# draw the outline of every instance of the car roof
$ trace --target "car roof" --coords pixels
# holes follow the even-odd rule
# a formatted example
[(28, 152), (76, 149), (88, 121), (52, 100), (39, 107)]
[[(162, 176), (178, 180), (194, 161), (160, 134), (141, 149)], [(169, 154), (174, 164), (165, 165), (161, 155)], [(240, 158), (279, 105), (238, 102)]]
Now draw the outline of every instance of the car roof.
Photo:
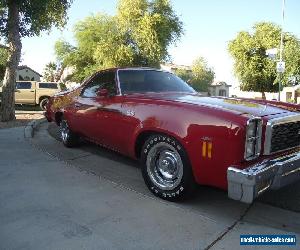
[(119, 70), (138, 70), (136, 71), (141, 70), (152, 70), (171, 73), (173, 72), (166, 71), (161, 69), (149, 67), (116, 67), (114, 68), (110, 68), (97, 71), (96, 73), (108, 71), (115, 71), (115, 72)]

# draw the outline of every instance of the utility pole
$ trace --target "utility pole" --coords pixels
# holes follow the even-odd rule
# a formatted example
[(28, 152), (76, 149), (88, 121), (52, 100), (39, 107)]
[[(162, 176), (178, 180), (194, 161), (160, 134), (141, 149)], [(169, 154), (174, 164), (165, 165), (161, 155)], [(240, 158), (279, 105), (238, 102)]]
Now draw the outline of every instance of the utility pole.
[(285, 62), (282, 61), (283, 51), (284, 48), (283, 47), (284, 32), (283, 31), (284, 24), (285, 10), (285, 0), (282, 0), (282, 27), (281, 31), (280, 48), (280, 59), (278, 63), (277, 64), (277, 71), (279, 74), (279, 82), (278, 97), (278, 101), (280, 101), (280, 93), (281, 89), (282, 73), (284, 72), (285, 68)]

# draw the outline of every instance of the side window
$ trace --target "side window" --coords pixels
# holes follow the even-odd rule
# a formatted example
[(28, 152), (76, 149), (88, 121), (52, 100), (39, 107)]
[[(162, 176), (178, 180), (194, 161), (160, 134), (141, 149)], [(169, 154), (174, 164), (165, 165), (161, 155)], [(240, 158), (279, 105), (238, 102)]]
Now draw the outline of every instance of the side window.
[(95, 97), (97, 96), (97, 92), (102, 89), (107, 89), (110, 95), (114, 95), (117, 93), (116, 88), (115, 77), (115, 73), (113, 72), (103, 72), (105, 73), (100, 73), (95, 76), (86, 86), (83, 90), (81, 94), (82, 97)]
[(16, 89), (31, 89), (31, 87), (32, 83), (30, 82), (17, 82), (16, 85)]
[(84, 97), (95, 97), (97, 96), (97, 92), (100, 88), (100, 81), (102, 77), (102, 74), (97, 74), (96, 76), (91, 79), (83, 89), (81, 93), (81, 96)]
[(82, 97), (95, 97), (98, 95), (96, 94), (99, 89), (99, 85), (91, 82), (92, 83), (87, 84), (87, 85), (83, 90), (81, 94)]
[(58, 84), (54, 83), (40, 82), (39, 84), (39, 88), (43, 88), (54, 89), (58, 89)]
[(103, 74), (103, 78), (101, 88), (104, 88), (108, 90), (109, 95), (116, 95), (117, 93), (115, 78), (115, 72), (106, 72)]

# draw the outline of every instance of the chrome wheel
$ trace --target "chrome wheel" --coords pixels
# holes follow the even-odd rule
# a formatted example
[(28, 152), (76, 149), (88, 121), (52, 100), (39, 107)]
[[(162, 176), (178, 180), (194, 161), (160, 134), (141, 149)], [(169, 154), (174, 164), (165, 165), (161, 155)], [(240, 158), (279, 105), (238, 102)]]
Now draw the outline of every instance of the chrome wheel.
[(80, 141), (80, 137), (75, 133), (72, 130), (69, 126), (67, 120), (65, 120), (62, 116), (62, 119), (60, 123), (60, 132), (62, 141), (64, 145), (64, 146), (69, 147), (73, 147), (78, 145)]
[(153, 183), (158, 187), (163, 190), (172, 190), (176, 188), (181, 182), (183, 175), (183, 163), (181, 158), (179, 154), (175, 148), (169, 144), (164, 142), (160, 142), (153, 146), (148, 153), (146, 162), (147, 172), (149, 176)]
[(70, 135), (70, 131), (67, 123), (65, 120), (62, 120), (60, 125), (61, 129), (61, 137), (63, 142), (65, 143), (67, 142)]

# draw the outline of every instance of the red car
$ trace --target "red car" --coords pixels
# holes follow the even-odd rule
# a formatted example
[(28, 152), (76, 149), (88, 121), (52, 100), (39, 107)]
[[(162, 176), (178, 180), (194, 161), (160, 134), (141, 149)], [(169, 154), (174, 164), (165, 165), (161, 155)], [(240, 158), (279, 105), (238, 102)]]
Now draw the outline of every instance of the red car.
[(75, 90), (58, 94), (49, 100), (45, 114), (48, 121), (55, 121), (61, 128), (61, 137), (65, 146), (70, 147), (77, 145), (81, 137), (141, 161), (143, 177), (147, 186), (155, 195), (167, 200), (177, 200), (185, 197), (192, 192), (196, 183), (213, 186), (227, 190), (230, 198), (249, 203), (257, 196), (269, 189), (277, 189), (300, 179), (300, 106), (281, 102), (219, 97), (203, 97), (178, 77), (171, 73), (149, 68), (121, 68), (102, 71), (96, 73)]

